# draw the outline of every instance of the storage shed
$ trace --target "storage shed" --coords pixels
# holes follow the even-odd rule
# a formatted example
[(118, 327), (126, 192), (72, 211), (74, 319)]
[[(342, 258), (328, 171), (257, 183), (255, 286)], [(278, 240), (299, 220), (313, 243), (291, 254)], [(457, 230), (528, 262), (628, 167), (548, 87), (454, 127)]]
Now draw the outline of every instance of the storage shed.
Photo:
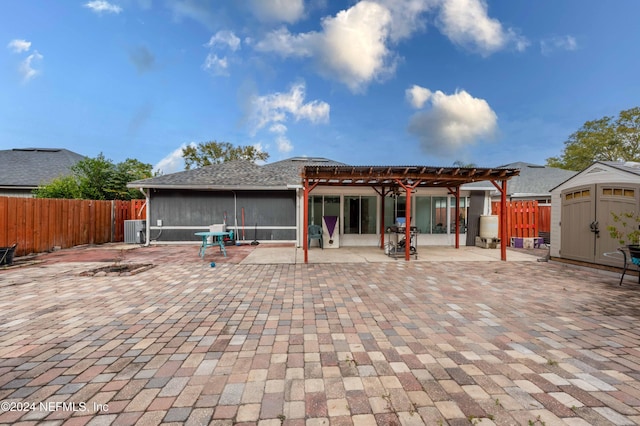
[(632, 162), (610, 162), (598, 161), (551, 190), (552, 197), (551, 222), (551, 256), (559, 258), (612, 266), (621, 266), (622, 262), (619, 258), (604, 255), (616, 251), (621, 244), (609, 235), (608, 226), (614, 225), (613, 214), (632, 213), (636, 215), (640, 213), (640, 163)]

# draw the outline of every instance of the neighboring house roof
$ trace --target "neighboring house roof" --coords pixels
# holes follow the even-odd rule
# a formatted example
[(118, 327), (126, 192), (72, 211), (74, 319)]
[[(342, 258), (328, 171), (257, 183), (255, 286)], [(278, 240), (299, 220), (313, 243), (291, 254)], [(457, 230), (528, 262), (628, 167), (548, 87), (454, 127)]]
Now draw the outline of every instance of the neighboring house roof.
[(291, 186), (301, 184), (301, 171), (304, 165), (345, 165), (326, 158), (294, 157), (289, 159), (263, 165), (258, 165), (246, 160), (237, 160), (160, 176), (131, 182), (126, 186), (134, 188), (183, 189), (202, 189), (206, 190), (227, 189), (242, 189), (246, 190), (257, 189), (286, 189)]
[(68, 150), (52, 148), (17, 148), (9, 150), (0, 150), (0, 188), (9, 189), (35, 189), (40, 185), (45, 184), (58, 177), (70, 174), (72, 166), (86, 157)]
[[(550, 197), (550, 190), (577, 174), (578, 172), (524, 162), (516, 162), (499, 166), (499, 168), (520, 169), (520, 174), (509, 180), (507, 186), (507, 197)], [(494, 190), (498, 193), (495, 187), (488, 186), (486, 182), (479, 182), (466, 185), (461, 189), (475, 190), (486, 189)]]
[(515, 177), (509, 181), (507, 188), (508, 196), (512, 197), (525, 196), (550, 196), (550, 190), (559, 184), (569, 179), (579, 172), (522, 162), (517, 162), (500, 166), (502, 168), (520, 168), (520, 175)]

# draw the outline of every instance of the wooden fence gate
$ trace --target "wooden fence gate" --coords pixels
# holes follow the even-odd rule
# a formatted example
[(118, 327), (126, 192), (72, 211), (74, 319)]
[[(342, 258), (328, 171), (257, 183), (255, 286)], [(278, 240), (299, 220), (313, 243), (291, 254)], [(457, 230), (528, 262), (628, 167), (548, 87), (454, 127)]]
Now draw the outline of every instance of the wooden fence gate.
[[(507, 245), (511, 241), (511, 237), (538, 237), (541, 232), (550, 232), (550, 227), (551, 207), (546, 205), (539, 206), (537, 201), (514, 201), (512, 202), (507, 202)], [(500, 202), (492, 202), (492, 215), (500, 215)]]

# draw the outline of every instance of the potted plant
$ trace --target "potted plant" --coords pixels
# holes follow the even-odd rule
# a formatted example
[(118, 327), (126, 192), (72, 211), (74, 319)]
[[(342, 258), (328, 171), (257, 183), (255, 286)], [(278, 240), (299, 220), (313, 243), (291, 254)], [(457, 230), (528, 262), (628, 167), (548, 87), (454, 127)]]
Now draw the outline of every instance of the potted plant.
[(607, 227), (608, 230), (611, 237), (619, 242), (623, 246), (627, 246), (630, 252), (632, 258), (640, 258), (640, 215), (638, 215), (634, 212), (626, 212), (618, 214), (611, 212), (612, 218), (614, 224)]

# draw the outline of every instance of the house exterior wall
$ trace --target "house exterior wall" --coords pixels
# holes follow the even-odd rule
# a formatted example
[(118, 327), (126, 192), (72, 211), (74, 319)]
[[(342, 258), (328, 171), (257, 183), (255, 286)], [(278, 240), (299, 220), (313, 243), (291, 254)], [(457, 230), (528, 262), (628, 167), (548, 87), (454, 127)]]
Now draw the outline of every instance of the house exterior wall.
[[(309, 197), (326, 196), (340, 196), (340, 213), (338, 226), (340, 234), (340, 246), (375, 246), (380, 244), (381, 237), (380, 233), (381, 223), (382, 200), (379, 194), (371, 187), (318, 186), (310, 192)], [(345, 233), (344, 225), (345, 197), (352, 196), (371, 196), (376, 197), (376, 212), (375, 233), (355, 234)], [(417, 197), (448, 197), (448, 202), (446, 211), (448, 223), (453, 223), (451, 217), (455, 198), (451, 198), (446, 189), (428, 188), (420, 188), (414, 192), (412, 200), (412, 218), (415, 225), (417, 203), (415, 201)], [(422, 233), (418, 234), (418, 245), (455, 245), (455, 234), (450, 230), (441, 234)], [(298, 223), (304, 224), (304, 190), (298, 190)], [(490, 196), (488, 191), (483, 199), (482, 211), (486, 214), (490, 214)], [(303, 226), (299, 227), (297, 246), (303, 246)], [(460, 233), (460, 244), (465, 246), (466, 234)], [(471, 192), (462, 190), (461, 197), (469, 197)], [(390, 237), (395, 238), (393, 234), (385, 234), (385, 241), (388, 241)], [(387, 197), (385, 203), (393, 202)]]
[(33, 198), (33, 189), (0, 189), (0, 196), (14, 197), (27, 198)]
[[(251, 241), (255, 239), (262, 241), (274, 240), (283, 241), (296, 241), (296, 199), (294, 190), (270, 191), (207, 191), (185, 190), (151, 190), (149, 196), (149, 210), (150, 239), (155, 242), (200, 241), (193, 233), (201, 231), (208, 231), (210, 225), (224, 223), (226, 214), (227, 230), (234, 230), (237, 239)], [(162, 226), (158, 226), (158, 220), (162, 220)], [(244, 210), (244, 227), (242, 222)]]

